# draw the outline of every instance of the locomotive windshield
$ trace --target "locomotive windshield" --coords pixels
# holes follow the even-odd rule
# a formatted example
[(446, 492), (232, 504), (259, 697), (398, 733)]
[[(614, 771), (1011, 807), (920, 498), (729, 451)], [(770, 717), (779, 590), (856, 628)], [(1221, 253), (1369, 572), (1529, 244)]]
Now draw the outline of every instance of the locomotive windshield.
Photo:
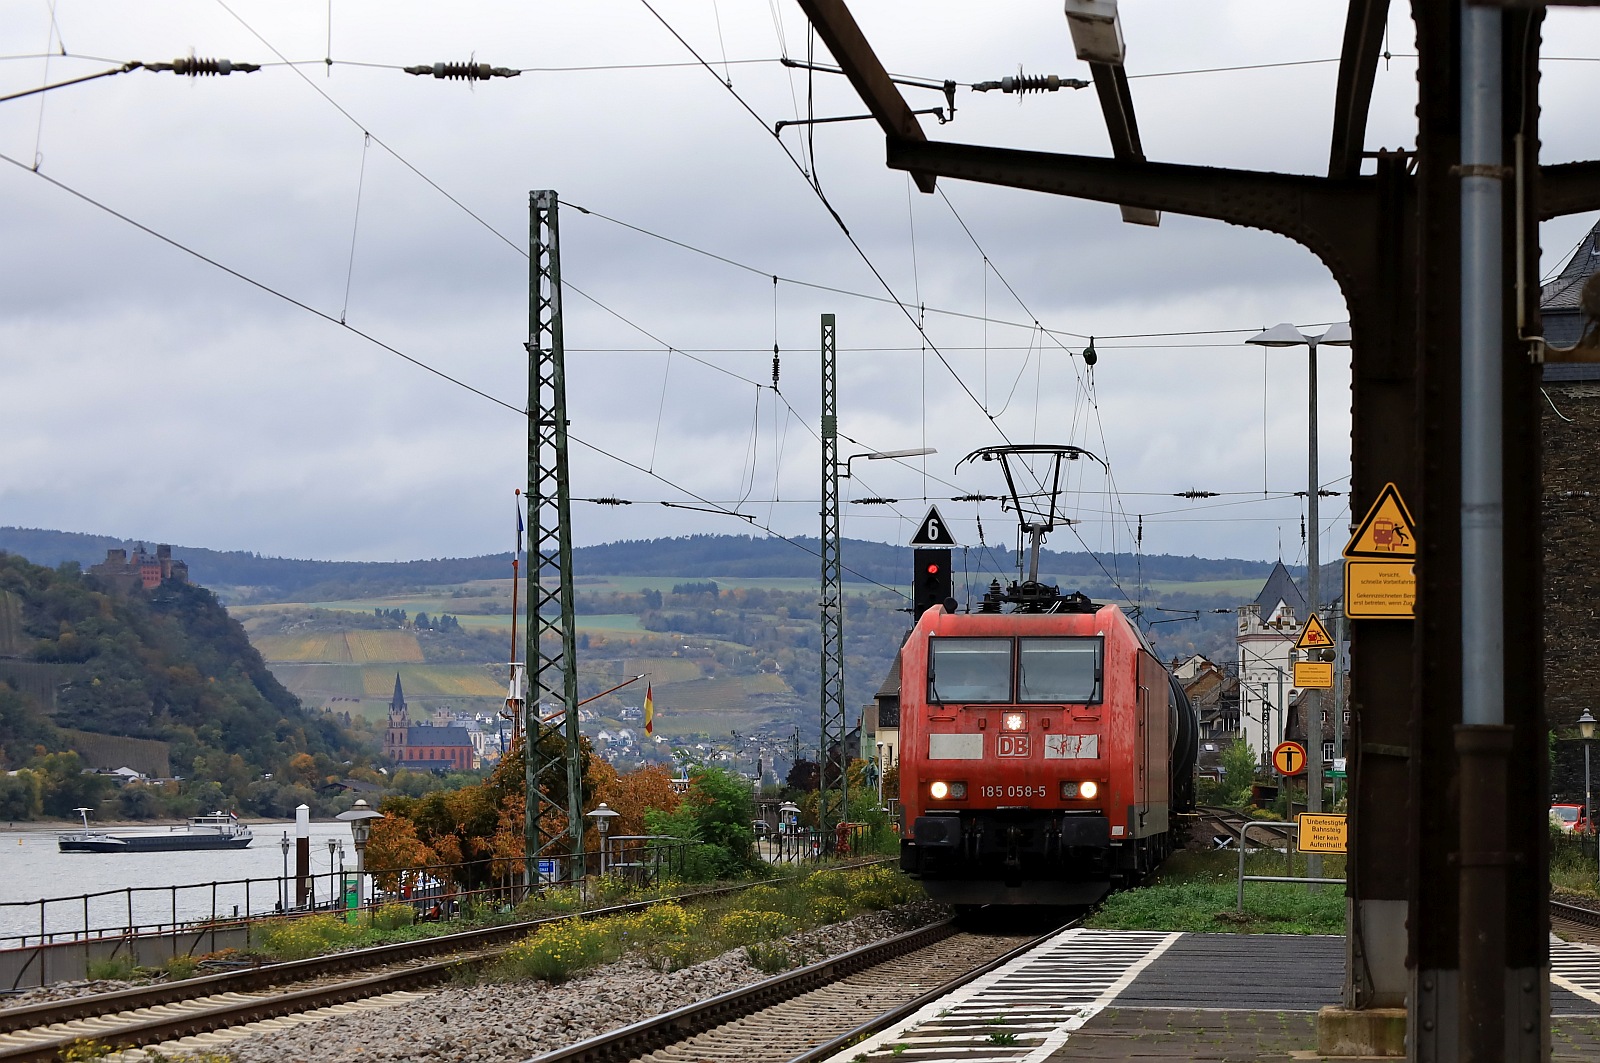
[(1098, 638), (1020, 638), (1019, 643), (1018, 702), (1092, 703), (1100, 701), (1100, 658), (1102, 641)]
[(930, 639), (930, 657), (928, 679), (928, 699), (932, 702), (1007, 702), (1011, 700), (1012, 640), (1004, 638), (946, 638)]

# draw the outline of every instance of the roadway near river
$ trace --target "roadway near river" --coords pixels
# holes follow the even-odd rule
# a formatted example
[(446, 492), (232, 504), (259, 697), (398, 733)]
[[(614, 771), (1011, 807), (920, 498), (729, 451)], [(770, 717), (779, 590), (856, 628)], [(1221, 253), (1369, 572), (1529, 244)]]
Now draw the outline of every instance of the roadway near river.
[[(17, 946), (16, 936), (39, 934), (41, 898), (67, 898), (71, 901), (46, 905), (46, 930), (56, 933), (84, 928), (83, 894), (117, 892), (89, 901), (90, 927), (127, 925), (128, 913), (127, 887), (157, 889), (134, 894), (133, 913), (137, 923), (170, 923), (174, 917), (174, 897), (167, 888), (251, 878), (248, 907), (255, 912), (270, 911), (279, 900), (278, 883), (284, 864), (279, 840), (286, 831), (293, 838), (293, 822), (250, 823), (256, 838), (248, 848), (237, 850), (104, 854), (59, 852), (55, 835), (70, 828), (65, 824), (0, 831), (0, 948)], [(324, 876), (330, 871), (328, 840), (343, 840), (346, 870), (354, 869), (354, 849), (347, 823), (332, 822), (311, 824), (311, 871)], [(212, 915), (212, 890), (208, 888), (177, 891), (176, 917), (180, 922)], [(231, 916), (234, 904), (245, 912), (244, 886), (217, 889), (217, 914)], [(115, 829), (165, 829), (169, 823)], [(319, 891), (326, 887), (326, 877), (317, 883)], [(293, 872), (293, 851), (288, 858)]]

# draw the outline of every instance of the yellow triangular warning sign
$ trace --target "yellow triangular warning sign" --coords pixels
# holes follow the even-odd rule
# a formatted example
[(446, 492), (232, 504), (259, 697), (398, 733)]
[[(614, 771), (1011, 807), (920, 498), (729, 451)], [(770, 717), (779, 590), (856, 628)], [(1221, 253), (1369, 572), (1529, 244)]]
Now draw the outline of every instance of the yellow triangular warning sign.
[(1320, 649), (1332, 647), (1333, 643), (1326, 628), (1315, 614), (1311, 614), (1295, 646), (1296, 649)]
[(1416, 555), (1416, 531), (1410, 514), (1394, 483), (1386, 484), (1342, 552), (1345, 558), (1396, 559), (1414, 559)]

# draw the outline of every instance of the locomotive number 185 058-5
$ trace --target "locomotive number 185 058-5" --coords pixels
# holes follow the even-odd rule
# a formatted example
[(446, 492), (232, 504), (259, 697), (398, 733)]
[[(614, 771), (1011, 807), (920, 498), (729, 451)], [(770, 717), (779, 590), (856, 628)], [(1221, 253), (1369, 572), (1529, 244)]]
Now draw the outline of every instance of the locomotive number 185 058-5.
[(986, 785), (979, 787), (979, 795), (983, 797), (1000, 798), (1016, 798), (1047, 797), (1047, 786), (1012, 786)]

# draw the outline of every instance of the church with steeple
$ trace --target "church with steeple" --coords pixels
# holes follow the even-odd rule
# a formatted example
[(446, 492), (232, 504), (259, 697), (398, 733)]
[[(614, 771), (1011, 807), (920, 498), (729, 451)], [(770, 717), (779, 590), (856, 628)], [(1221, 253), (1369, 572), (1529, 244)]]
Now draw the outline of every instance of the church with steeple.
[(389, 708), (384, 753), (399, 766), (411, 770), (446, 771), (468, 771), (476, 767), (476, 757), (469, 732), (464, 728), (411, 723), (400, 677), (397, 672), (393, 695)]

